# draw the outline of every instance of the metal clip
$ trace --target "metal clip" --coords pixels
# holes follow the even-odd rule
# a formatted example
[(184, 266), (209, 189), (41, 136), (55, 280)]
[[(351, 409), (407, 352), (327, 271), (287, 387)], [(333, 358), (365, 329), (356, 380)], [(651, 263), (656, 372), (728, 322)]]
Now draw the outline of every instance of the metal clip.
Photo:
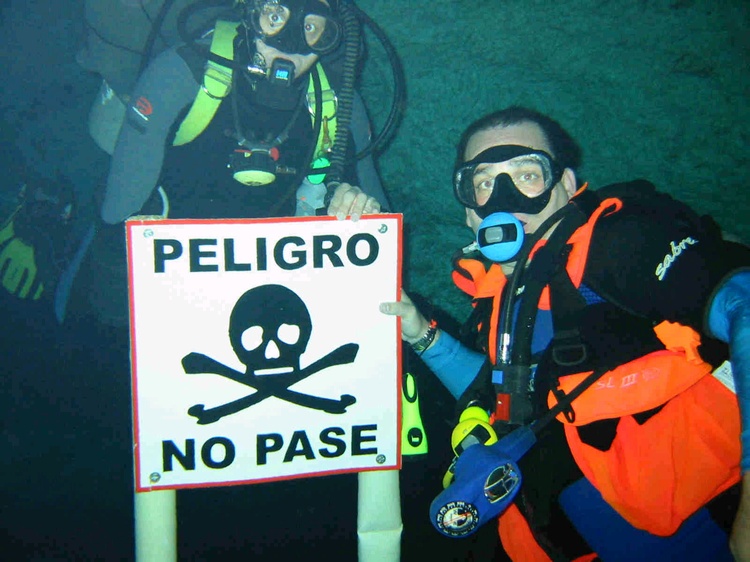
[[(321, 91), (323, 107), (327, 103), (333, 102), (334, 106), (334, 114), (325, 116), (330, 120), (337, 115), (338, 107), (338, 99), (334, 90), (330, 89)], [(306, 99), (309, 113), (313, 117), (315, 117), (316, 98), (314, 92), (308, 92), (306, 95)]]

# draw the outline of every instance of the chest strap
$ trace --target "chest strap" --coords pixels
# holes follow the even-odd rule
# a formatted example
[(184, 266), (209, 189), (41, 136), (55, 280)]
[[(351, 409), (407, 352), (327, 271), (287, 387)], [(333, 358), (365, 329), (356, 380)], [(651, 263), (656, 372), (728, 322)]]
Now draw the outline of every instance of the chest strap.
[(210, 50), (212, 55), (206, 63), (204, 71), (203, 82), (190, 109), (177, 130), (172, 145), (180, 146), (190, 142), (203, 132), (213, 118), (221, 103), (231, 93), (233, 72), (232, 63), (234, 56), (234, 39), (237, 34), (237, 22), (218, 20), (215, 25)]

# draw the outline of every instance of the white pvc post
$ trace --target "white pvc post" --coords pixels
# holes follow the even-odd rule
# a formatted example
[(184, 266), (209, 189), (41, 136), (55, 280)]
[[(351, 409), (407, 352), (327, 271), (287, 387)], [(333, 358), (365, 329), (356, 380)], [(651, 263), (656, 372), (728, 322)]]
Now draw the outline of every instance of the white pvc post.
[(399, 477), (399, 470), (379, 471), (362, 472), (358, 474), (358, 517), (357, 521), (358, 543), (358, 562), (400, 562), (401, 540), (403, 526), (401, 516)]
[(135, 546), (137, 562), (177, 562), (177, 533), (176, 490), (160, 490), (139, 493), (135, 493)]

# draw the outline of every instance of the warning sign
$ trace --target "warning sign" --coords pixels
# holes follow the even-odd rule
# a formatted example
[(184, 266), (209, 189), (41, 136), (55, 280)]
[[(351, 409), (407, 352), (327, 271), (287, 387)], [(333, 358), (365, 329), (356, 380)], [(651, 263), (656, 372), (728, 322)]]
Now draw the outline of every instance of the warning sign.
[(325, 217), (246, 220), (132, 220), (127, 222), (136, 480), (136, 491), (238, 484), (337, 473), (400, 468), (400, 336), (397, 318), (379, 313), (380, 302), (397, 300), (400, 289), (401, 251), (401, 215), (372, 215), (355, 222)]

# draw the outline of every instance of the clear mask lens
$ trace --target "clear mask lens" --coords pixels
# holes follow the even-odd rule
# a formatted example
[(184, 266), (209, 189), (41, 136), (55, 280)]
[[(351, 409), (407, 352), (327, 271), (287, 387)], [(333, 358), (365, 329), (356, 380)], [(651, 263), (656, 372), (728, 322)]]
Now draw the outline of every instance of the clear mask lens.
[(339, 27), (336, 21), (323, 13), (318, 13), (317, 4), (320, 4), (320, 12), (325, 12), (325, 5), (317, 1), (307, 3), (308, 8), (302, 7), (288, 6), (277, 1), (256, 1), (252, 20), (254, 29), (266, 43), (283, 52), (290, 53), (306, 54), (300, 50), (324, 53), (332, 49), (338, 44), (340, 33)]
[[(494, 191), (508, 185), (512, 186), (510, 191), (516, 191), (510, 199), (532, 199), (542, 196), (552, 188), (561, 179), (559, 169), (549, 155), (543, 152), (509, 145), (493, 147), (483, 152), (474, 159), (457, 168), (454, 174), (454, 190), (458, 200), (465, 206), (477, 210), (487, 204)], [(504, 176), (506, 181), (500, 181)], [(517, 209), (507, 209), (513, 211)]]
[(316, 48), (326, 35), (326, 30), (328, 19), (322, 16), (315, 14), (309, 14), (305, 17), (303, 29), (306, 43), (312, 48)]
[(257, 17), (252, 21), (255, 25), (256, 31), (265, 36), (272, 37), (281, 32), (289, 20), (290, 14), (290, 10), (277, 2), (258, 2), (256, 10)]

